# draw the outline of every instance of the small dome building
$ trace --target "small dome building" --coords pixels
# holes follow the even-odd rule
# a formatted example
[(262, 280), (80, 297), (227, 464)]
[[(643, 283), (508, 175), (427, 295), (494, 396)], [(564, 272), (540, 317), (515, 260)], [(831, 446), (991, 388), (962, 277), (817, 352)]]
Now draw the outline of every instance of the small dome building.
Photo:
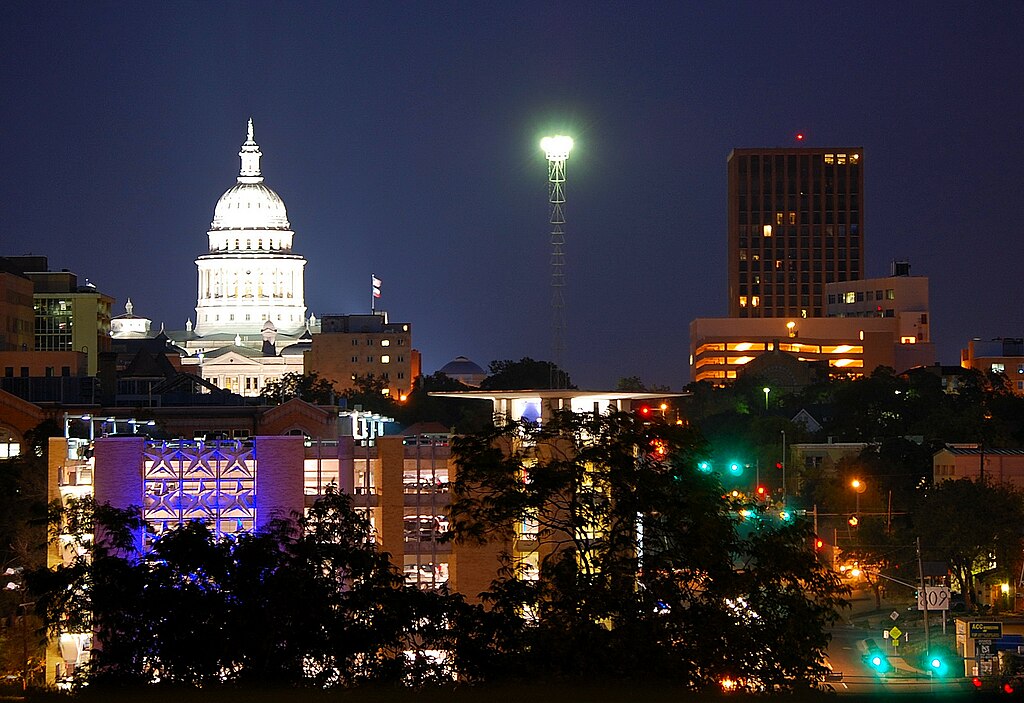
[(464, 356), (458, 356), (438, 370), (441, 373), (468, 386), (474, 387), (478, 387), (487, 376), (487, 373), (477, 364)]

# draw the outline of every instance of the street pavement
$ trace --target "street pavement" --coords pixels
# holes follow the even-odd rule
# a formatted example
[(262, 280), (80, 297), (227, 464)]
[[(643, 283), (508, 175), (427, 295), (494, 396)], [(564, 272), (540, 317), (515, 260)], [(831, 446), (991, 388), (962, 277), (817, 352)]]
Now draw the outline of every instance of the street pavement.
[[(905, 651), (908, 640), (915, 645), (925, 642), (923, 622), (919, 611), (908, 609), (910, 602), (883, 600), (882, 607), (878, 609), (873, 593), (867, 589), (856, 589), (851, 595), (851, 608), (843, 613), (843, 618), (832, 628), (832, 640), (829, 647), (829, 661), (834, 672), (843, 674), (841, 680), (830, 682), (837, 694), (885, 696), (903, 693), (950, 694), (967, 691), (970, 687), (970, 681), (958, 673), (962, 671), (954, 666), (950, 676), (935, 678), (901, 656), (899, 646), (894, 647), (892, 638), (886, 639), (883, 633), (897, 626), (902, 633), (898, 641)], [(872, 639), (887, 656), (892, 667), (890, 671), (880, 674), (864, 660), (858, 644), (866, 638)], [(943, 641), (941, 616), (935, 613), (930, 619), (930, 632), (933, 642)], [(951, 638), (954, 630), (952, 620), (946, 622), (946, 631)]]

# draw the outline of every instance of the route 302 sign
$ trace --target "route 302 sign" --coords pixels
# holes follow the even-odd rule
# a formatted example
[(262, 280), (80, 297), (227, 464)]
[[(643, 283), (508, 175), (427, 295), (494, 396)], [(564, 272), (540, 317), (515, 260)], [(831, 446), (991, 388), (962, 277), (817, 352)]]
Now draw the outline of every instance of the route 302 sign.
[(923, 592), (918, 591), (918, 599), (917, 610), (949, 610), (950, 606), (950, 591), (948, 586), (926, 586)]

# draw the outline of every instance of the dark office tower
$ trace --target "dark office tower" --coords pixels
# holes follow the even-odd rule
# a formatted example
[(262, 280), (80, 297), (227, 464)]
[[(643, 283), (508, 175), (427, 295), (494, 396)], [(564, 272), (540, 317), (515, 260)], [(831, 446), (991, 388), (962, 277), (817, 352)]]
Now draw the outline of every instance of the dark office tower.
[(730, 317), (820, 317), (826, 315), (825, 284), (863, 278), (863, 148), (782, 148), (778, 149), (734, 149), (728, 158), (728, 309)]

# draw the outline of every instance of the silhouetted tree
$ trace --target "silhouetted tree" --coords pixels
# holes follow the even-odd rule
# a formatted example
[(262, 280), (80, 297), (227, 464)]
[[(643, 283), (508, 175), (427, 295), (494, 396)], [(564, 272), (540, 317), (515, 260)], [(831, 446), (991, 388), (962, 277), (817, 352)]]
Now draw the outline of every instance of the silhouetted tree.
[(703, 444), (691, 428), (643, 420), (630, 413), (594, 414), (556, 413), (547, 424), (511, 423), (475, 435), (455, 438), (453, 449), (457, 470), (451, 514), (454, 537), (461, 542), (511, 542), (518, 529), (537, 530), (539, 570), (535, 577), (520, 555), (505, 554), (505, 568), (484, 597), (502, 624), (490, 623), (498, 675), (509, 666), (550, 676), (635, 676), (638, 671), (677, 679), (693, 689), (715, 686), (722, 677), (744, 678), (752, 685), (787, 688), (813, 684), (822, 674), (821, 662), (827, 640), (824, 628), (835, 618), (843, 590), (834, 574), (820, 566), (809, 548), (809, 527), (761, 518), (758, 530), (749, 530), (713, 475), (695, 469)]
[(314, 372), (307, 374), (294, 372), (284, 374), (280, 379), (269, 382), (265, 385), (260, 394), (262, 401), (271, 405), (277, 405), (285, 402), (293, 398), (298, 398), (314, 404), (330, 405), (335, 402), (335, 389), (331, 383)]
[(523, 390), (552, 388), (552, 381), (558, 379), (565, 382), (559, 385), (564, 388), (574, 389), (568, 374), (552, 362), (534, 360), (528, 356), (517, 361), (507, 360), (491, 362), (489, 366), (489, 376), (482, 381), (480, 388), (484, 390)]

